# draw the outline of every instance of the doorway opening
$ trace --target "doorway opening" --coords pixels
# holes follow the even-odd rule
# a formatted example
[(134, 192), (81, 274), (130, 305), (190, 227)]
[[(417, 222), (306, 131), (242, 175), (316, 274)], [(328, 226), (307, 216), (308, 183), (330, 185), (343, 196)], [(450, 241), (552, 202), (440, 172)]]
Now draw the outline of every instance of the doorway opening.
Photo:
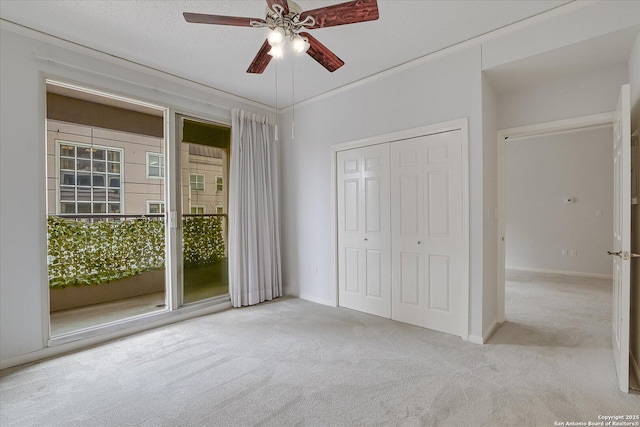
[[(612, 200), (606, 207), (597, 205), (605, 202), (594, 201), (592, 196), (587, 196), (591, 190), (578, 179), (573, 182), (569, 179), (565, 169), (572, 168), (584, 175), (584, 168), (590, 165), (580, 161), (583, 153), (570, 151), (567, 145), (560, 157), (552, 159), (544, 158), (536, 164), (525, 156), (524, 162), (533, 175), (527, 181), (514, 166), (507, 163), (507, 145), (514, 148), (512, 163), (525, 152), (517, 153), (517, 144), (531, 146), (529, 150), (539, 156), (544, 156), (544, 146), (534, 143), (552, 144), (559, 139), (568, 138), (575, 139), (574, 144), (578, 144), (587, 133), (600, 134), (611, 144), (612, 112), (591, 116), (502, 130), (498, 132), (498, 285), (498, 323), (505, 322), (505, 273), (507, 269), (525, 273), (549, 274), (570, 277), (583, 270), (582, 277), (604, 280), (610, 278), (611, 272), (604, 272), (604, 260), (596, 267), (590, 265), (588, 270), (583, 266), (589, 262), (580, 258), (580, 244), (586, 248), (585, 255), (597, 256), (598, 249), (588, 249), (589, 235), (579, 235), (581, 224), (598, 223), (605, 224), (607, 215), (611, 215)], [(532, 229), (542, 234), (548, 227), (543, 217), (552, 214), (561, 219), (552, 226), (561, 229), (564, 221), (574, 229), (559, 236), (549, 232), (542, 236), (535, 236), (536, 241), (533, 246), (525, 240)], [(511, 248), (510, 258), (506, 253), (508, 237), (507, 221), (519, 212), (525, 212), (518, 221), (510, 223), (511, 234), (515, 233), (517, 249)], [(532, 205), (543, 180), (549, 180), (542, 189), (542, 197), (552, 201), (537, 200), (537, 205), (528, 210), (528, 206)], [(511, 187), (518, 183), (508, 183), (507, 171), (510, 167), (517, 181), (521, 181), (523, 188)], [(523, 206), (511, 206), (511, 216), (508, 210), (508, 189), (513, 203), (520, 201)], [(553, 163), (557, 164), (553, 176), (544, 169)], [(593, 161), (612, 163), (612, 148), (607, 158)], [(586, 199), (574, 194), (581, 187)], [(605, 172), (607, 182), (612, 182), (612, 173)], [(605, 189), (599, 189), (599, 199), (603, 200)], [(577, 233), (575, 244), (568, 240)], [(598, 187), (607, 187), (607, 183), (597, 183)], [(597, 151), (598, 143), (592, 142), (593, 149)], [(563, 179), (562, 185), (553, 179)], [(588, 157), (593, 159), (595, 153), (589, 153)], [(561, 195), (554, 195), (553, 191)]]
[[(591, 346), (608, 347), (610, 342), (612, 264), (607, 252), (612, 245), (613, 213), (613, 133), (610, 123), (551, 132), (537, 133), (507, 138), (504, 149), (504, 195), (505, 315), (508, 325), (503, 332), (512, 331), (509, 342), (528, 345), (579, 346), (588, 338)], [(535, 329), (535, 334), (525, 333)]]

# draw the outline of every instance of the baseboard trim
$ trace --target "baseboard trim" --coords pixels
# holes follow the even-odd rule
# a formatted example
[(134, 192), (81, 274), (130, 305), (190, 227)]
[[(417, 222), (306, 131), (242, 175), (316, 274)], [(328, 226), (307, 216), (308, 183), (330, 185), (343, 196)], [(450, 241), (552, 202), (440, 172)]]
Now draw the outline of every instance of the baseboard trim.
[(487, 330), (482, 336), (473, 335), (469, 335), (469, 342), (476, 344), (482, 345), (486, 343), (496, 331), (500, 325), (496, 318)]
[(324, 305), (332, 307), (336, 307), (336, 304), (331, 300), (320, 298), (304, 293), (300, 293), (299, 295), (290, 295), (304, 300)]
[(481, 336), (471, 335), (469, 335), (469, 339), (468, 340), (470, 343), (477, 344), (481, 345), (484, 344), (483, 339)]
[(505, 266), (505, 270), (537, 273), (552, 274), (568, 276), (572, 276), (592, 278), (608, 279), (612, 279), (612, 275), (606, 275), (600, 274), (579, 272), (558, 270), (542, 269), (525, 267), (513, 266)]
[(640, 390), (640, 366), (638, 363), (638, 361), (634, 356), (633, 352), (630, 352), (630, 374), (638, 390)]

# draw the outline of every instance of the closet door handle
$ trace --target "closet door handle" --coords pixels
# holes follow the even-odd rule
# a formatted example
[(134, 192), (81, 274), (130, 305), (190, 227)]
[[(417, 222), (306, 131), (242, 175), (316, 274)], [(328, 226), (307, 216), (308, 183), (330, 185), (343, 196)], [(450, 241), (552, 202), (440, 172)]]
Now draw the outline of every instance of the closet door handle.
[(421, 241), (416, 242), (419, 244), (421, 244)]
[(368, 241), (368, 238), (364, 238), (364, 241)]

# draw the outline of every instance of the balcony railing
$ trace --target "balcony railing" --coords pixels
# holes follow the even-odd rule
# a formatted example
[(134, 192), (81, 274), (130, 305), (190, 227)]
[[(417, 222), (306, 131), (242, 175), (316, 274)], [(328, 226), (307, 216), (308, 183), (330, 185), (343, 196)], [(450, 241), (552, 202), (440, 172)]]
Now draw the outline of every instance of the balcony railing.
[[(96, 285), (131, 276), (147, 271), (164, 268), (165, 263), (165, 214), (133, 215), (109, 214), (88, 215), (84, 214), (68, 214), (48, 216), (48, 257), (49, 287)], [(183, 262), (185, 266), (205, 264), (226, 257), (225, 231), (227, 215), (223, 214), (183, 214), (182, 225)]]

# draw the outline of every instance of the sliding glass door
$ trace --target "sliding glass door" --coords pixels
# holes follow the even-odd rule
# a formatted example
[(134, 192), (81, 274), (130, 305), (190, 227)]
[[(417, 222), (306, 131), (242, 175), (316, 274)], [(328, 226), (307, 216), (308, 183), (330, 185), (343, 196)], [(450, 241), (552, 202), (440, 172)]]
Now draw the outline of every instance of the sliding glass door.
[(50, 329), (52, 338), (166, 309), (165, 286), (165, 204), (164, 161), (165, 149), (164, 108), (47, 80), (47, 115), (46, 119), (48, 281), (50, 301)]
[(227, 251), (228, 164), (231, 133), (230, 127), (191, 117), (177, 115), (176, 124), (179, 128), (178, 136), (179, 144), (176, 164), (180, 166), (177, 175), (179, 181), (178, 190), (179, 212), (181, 216), (179, 261), (181, 269), (182, 303), (187, 304), (213, 298), (225, 298), (229, 295)]
[[(229, 300), (227, 249), (228, 168), (231, 131), (229, 126), (173, 113), (166, 108), (60, 82), (47, 80), (46, 152), (47, 206), (47, 234), (50, 337), (62, 342), (110, 330), (114, 330), (190, 304), (223, 302)], [(176, 141), (166, 141), (166, 116), (172, 119), (168, 127)]]

